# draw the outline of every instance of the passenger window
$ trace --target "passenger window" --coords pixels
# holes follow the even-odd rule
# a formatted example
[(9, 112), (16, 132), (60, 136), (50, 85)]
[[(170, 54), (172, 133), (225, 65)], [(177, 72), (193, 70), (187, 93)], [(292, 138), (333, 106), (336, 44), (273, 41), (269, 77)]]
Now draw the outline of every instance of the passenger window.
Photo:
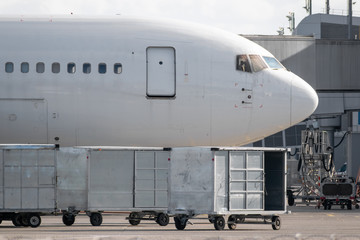
[(59, 73), (60, 71), (60, 63), (53, 63), (52, 66), (52, 72), (55, 73)]
[(84, 63), (83, 66), (83, 73), (90, 74), (91, 72), (91, 64), (89, 63)]
[(42, 62), (38, 62), (36, 65), (36, 72), (39, 73), (44, 73), (45, 69), (45, 64)]
[(75, 63), (68, 63), (67, 68), (68, 73), (74, 74), (76, 71), (76, 67)]
[(114, 73), (116, 74), (120, 74), (122, 71), (122, 64), (118, 63), (115, 63), (114, 66)]
[(28, 73), (29, 71), (29, 63), (25, 62), (22, 62), (21, 65), (21, 72), (24, 73)]
[(5, 71), (8, 73), (12, 73), (14, 68), (14, 64), (11, 62), (7, 62), (5, 65)]
[(249, 56), (252, 66), (254, 72), (258, 72), (266, 68), (267, 68), (267, 66), (259, 55), (249, 55)]
[(98, 70), (100, 74), (105, 74), (106, 72), (106, 64), (104, 63), (100, 63), (99, 65), (99, 69)]
[(249, 61), (247, 55), (238, 55), (237, 58), (237, 64), (236, 69), (242, 71), (251, 73), (251, 70)]

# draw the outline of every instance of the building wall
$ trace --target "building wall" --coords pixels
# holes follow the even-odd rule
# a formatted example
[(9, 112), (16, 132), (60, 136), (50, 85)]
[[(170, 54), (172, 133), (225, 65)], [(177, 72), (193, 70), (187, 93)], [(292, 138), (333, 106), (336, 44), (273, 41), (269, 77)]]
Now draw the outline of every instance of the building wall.
[(334, 91), (349, 90), (353, 91), (356, 90), (360, 90), (360, 83), (359, 79), (360, 73), (360, 41), (350, 41), (316, 40), (316, 90), (329, 90)]
[(300, 37), (268, 36), (244, 36), (257, 43), (274, 54), (275, 57), (279, 59), (286, 68), (304, 79), (314, 88), (318, 91), (360, 91), (360, 41), (350, 41), (321, 39), (315, 39), (311, 37)]

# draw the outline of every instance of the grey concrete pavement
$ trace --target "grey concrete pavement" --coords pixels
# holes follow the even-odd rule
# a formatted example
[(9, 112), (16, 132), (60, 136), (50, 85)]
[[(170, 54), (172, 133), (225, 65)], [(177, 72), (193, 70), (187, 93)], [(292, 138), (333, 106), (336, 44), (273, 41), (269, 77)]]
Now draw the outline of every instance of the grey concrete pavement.
[(162, 227), (151, 221), (143, 221), (137, 226), (131, 226), (125, 218), (128, 215), (122, 214), (117, 215), (111, 214), (104, 214), (104, 220), (101, 226), (95, 227), (90, 224), (89, 219), (86, 215), (81, 215), (77, 217), (73, 226), (68, 227), (63, 224), (60, 216), (46, 216), (42, 217), (42, 223), (40, 227), (36, 228), (14, 227), (10, 221), (4, 221), (0, 226), (0, 240), (5, 239), (54, 239), (58, 240), (67, 239), (127, 239), (131, 240), (154, 239), (179, 239), (183, 240), (190, 239), (275, 239), (360, 239), (360, 210), (344, 210), (334, 207), (332, 211), (327, 211), (313, 207), (290, 207), (291, 214), (281, 215), (282, 224), (280, 230), (274, 231), (270, 225), (258, 224), (238, 224), (236, 230), (230, 230), (226, 227), (224, 231), (216, 231), (211, 223), (205, 219), (192, 219), (183, 232), (176, 229), (172, 218), (168, 226)]

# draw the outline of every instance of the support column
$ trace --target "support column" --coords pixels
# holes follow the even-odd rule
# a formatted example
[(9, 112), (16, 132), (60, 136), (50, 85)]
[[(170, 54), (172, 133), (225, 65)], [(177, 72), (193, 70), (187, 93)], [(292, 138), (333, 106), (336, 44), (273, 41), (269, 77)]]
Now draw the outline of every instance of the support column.
[(352, 159), (352, 133), (349, 133), (347, 137), (347, 142), (346, 140), (347, 146), (346, 150), (347, 168), (347, 173), (349, 177), (353, 177), (356, 178), (357, 174), (357, 169), (353, 169), (353, 164), (354, 166)]

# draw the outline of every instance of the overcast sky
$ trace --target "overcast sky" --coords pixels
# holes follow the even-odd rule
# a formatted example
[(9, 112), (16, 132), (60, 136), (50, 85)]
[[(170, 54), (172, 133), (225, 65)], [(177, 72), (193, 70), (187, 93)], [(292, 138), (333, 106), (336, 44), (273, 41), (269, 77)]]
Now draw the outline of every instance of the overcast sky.
[[(0, 0), (0, 14), (31, 15), (64, 15), (72, 13), (76, 15), (111, 15), (120, 14), (126, 16), (140, 16), (172, 18), (211, 25), (239, 34), (276, 34), (280, 26), (286, 29), (285, 33), (289, 34), (287, 28), (289, 25), (286, 16), (291, 12), (295, 12), (296, 26), (307, 14), (303, 8), (305, 5), (305, 0)], [(348, 0), (330, 0), (330, 7), (333, 12), (346, 15), (347, 5)], [(325, 0), (312, 0), (313, 4), (313, 13), (325, 12)], [(353, 7), (354, 15), (360, 16), (360, 0), (352, 0), (357, 2)]]

